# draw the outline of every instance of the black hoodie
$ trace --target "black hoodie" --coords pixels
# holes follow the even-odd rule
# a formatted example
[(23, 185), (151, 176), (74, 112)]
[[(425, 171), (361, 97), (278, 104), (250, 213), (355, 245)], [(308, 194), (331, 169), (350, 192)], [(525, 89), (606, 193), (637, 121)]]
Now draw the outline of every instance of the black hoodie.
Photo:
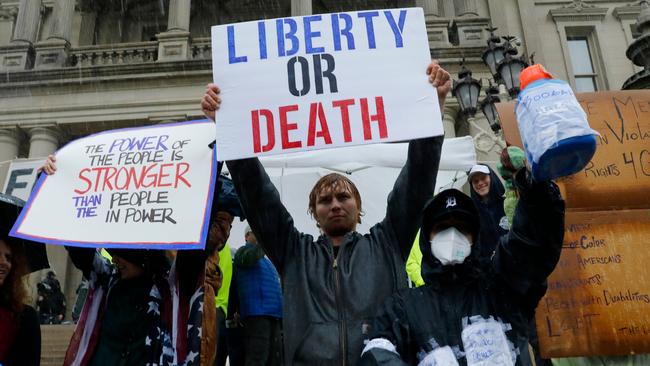
[(490, 167), (486, 165), (490, 171), (490, 187), (487, 199), (483, 200), (474, 189), (470, 181), (470, 189), (471, 197), (479, 211), (481, 226), (478, 244), (481, 258), (490, 258), (494, 251), (500, 237), (508, 232), (509, 228), (509, 224), (503, 206), (505, 189), (498, 176)]
[[(419, 364), (421, 356), (430, 352), (438, 346), (442, 347), (449, 346), (454, 352), (460, 365), (467, 365), (469, 357), (480, 357), (490, 353), (489, 347), (473, 352), (465, 347), (471, 341), (463, 342), (463, 331), (467, 329), (466, 336), (474, 335), (474, 344), (490, 344), (503, 333), (507, 340), (500, 343), (511, 350), (504, 355), (514, 358), (514, 365), (531, 365), (527, 349), (528, 325), (533, 317), (537, 304), (546, 291), (546, 278), (553, 270), (559, 259), (564, 233), (564, 203), (556, 185), (552, 183), (530, 183), (522, 170), (517, 176), (517, 183), (521, 196), (511, 231), (499, 240), (494, 257), (487, 267), (478, 264), (479, 252), (474, 250), (462, 264), (444, 266), (432, 254), (427, 235), (421, 235), (419, 244), (423, 254), (422, 273), (426, 286), (400, 291), (387, 300), (374, 322), (371, 339), (388, 339), (396, 348), (396, 352), (370, 345), (363, 355), (361, 365), (390, 365)], [(425, 208), (422, 229), (424, 234), (430, 230), (432, 213)], [(472, 330), (478, 328), (482, 331), (494, 330), (495, 326), (504, 331), (493, 336), (486, 336)]]

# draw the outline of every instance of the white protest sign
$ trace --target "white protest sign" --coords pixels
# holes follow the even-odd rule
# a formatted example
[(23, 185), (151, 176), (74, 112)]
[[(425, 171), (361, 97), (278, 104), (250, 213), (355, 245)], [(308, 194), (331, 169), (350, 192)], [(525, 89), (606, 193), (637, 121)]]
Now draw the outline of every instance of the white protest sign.
[(212, 56), (214, 82), (220, 87), (223, 102), (217, 114), (217, 143), (219, 159), (223, 161), (248, 157), (371, 143), (407, 140), (444, 134), (437, 96), (426, 75), (426, 68), (431, 60), (422, 8), (409, 8), (338, 13), (254, 21), (212, 27)]
[(76, 140), (61, 148), (56, 154), (57, 171), (54, 175), (41, 177), (13, 229), (10, 235), (31, 240), (55, 244), (95, 247), (154, 248), (165, 249), (195, 249), (204, 247), (210, 213), (217, 167), (215, 152), (208, 146), (213, 140), (215, 125), (210, 121), (193, 121), (189, 122), (107, 131)]

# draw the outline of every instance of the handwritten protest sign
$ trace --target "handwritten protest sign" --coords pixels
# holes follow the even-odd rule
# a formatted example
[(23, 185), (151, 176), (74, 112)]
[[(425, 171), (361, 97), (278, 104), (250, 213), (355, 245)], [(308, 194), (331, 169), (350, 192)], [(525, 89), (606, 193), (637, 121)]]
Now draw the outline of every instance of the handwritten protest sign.
[(218, 114), (217, 143), (220, 160), (227, 160), (316, 149), (412, 139), (444, 134), (435, 89), (428, 83), (425, 71), (431, 59), (422, 8), (410, 8), (326, 14), (246, 22), (212, 27), (213, 73), (215, 83), (220, 86), (223, 102)]
[[(543, 356), (550, 357), (605, 355), (619, 355), (650, 352), (650, 266), (650, 253), (647, 249), (650, 242), (650, 170), (650, 91), (616, 91), (577, 94), (578, 99), (586, 113), (591, 127), (600, 133), (597, 150), (591, 162), (582, 171), (558, 181), (567, 205), (566, 226), (562, 254), (557, 267), (548, 280), (548, 292), (538, 305), (536, 317), (539, 340)], [(506, 140), (511, 144), (522, 146), (513, 111), (515, 103), (502, 103), (497, 105)]]
[(107, 131), (71, 142), (56, 153), (57, 172), (52, 176), (41, 175), (25, 208), (11, 231), (12, 236), (49, 243), (75, 246), (179, 249), (204, 248), (208, 226), (216, 172), (216, 154), (208, 145), (213, 141), (215, 125), (210, 121), (193, 121), (189, 122)]

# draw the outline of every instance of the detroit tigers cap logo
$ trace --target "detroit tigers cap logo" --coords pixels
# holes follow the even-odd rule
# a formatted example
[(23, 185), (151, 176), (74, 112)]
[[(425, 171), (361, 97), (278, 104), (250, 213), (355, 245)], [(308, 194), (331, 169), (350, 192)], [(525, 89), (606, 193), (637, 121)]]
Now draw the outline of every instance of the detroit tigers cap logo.
[(457, 205), (455, 197), (448, 197), (446, 202), (446, 206), (445, 208), (453, 207)]

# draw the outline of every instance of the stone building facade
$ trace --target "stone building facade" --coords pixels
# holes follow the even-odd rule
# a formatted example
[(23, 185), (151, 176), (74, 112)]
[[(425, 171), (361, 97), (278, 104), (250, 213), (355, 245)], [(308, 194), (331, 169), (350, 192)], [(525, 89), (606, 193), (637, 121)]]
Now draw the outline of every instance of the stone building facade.
[[(591, 80), (597, 90), (618, 89), (627, 78), (638, 70), (625, 57), (625, 50), (635, 37), (634, 23), (641, 7), (629, 1), (498, 0), (188, 0), (0, 0), (0, 163), (0, 182), (4, 181), (9, 162), (17, 158), (43, 158), (68, 141), (102, 130), (202, 118), (199, 103), (205, 85), (212, 80), (211, 63), (210, 26), (249, 20), (352, 10), (418, 6), (424, 9), (432, 57), (456, 75), (461, 59), (486, 86), (491, 74), (480, 58), (488, 37), (486, 29), (490, 23), (498, 28), (497, 34), (517, 36), (520, 51), (525, 54), (535, 53), (535, 58), (559, 78), (586, 85)], [(480, 112), (472, 119), (462, 115), (455, 100), (450, 95), (443, 119), (446, 137), (474, 135), (479, 161), (495, 162), (504, 142), (492, 133), (485, 118)], [(71, 264), (63, 248), (48, 246), (50, 260), (62, 283), (70, 305), (74, 299), (74, 294), (80, 275)], [(574, 70), (570, 53), (582, 46), (569, 42), (575, 39), (585, 40), (592, 64), (592, 73)], [(502, 87), (502, 100), (508, 99)]]

